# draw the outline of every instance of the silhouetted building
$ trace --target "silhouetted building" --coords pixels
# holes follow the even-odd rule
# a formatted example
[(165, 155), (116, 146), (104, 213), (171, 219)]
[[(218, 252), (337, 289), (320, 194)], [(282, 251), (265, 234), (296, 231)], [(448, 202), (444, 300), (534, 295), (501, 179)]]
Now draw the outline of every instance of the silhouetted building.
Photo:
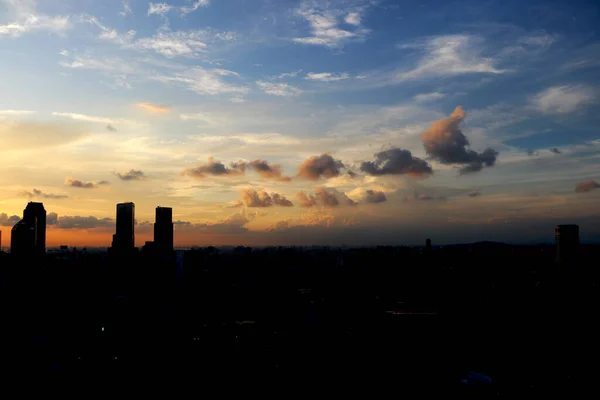
[(577, 254), (579, 246), (579, 229), (578, 225), (559, 225), (555, 228), (556, 250), (557, 261), (560, 263), (566, 263), (574, 260)]
[(426, 240), (426, 247), (425, 245), (426, 251), (430, 251), (431, 249), (431, 240), (432, 239), (428, 238)]
[(151, 241), (146, 241), (144, 245), (142, 247), (142, 253), (145, 254), (153, 254), (155, 251), (155, 242)]
[(42, 203), (34, 202), (29, 202), (23, 213), (23, 219), (18, 222), (13, 227), (11, 231), (11, 253), (18, 256), (25, 255), (41, 255), (45, 254), (46, 236), (46, 211)]
[(129, 251), (135, 248), (134, 228), (135, 218), (135, 207), (134, 203), (130, 202), (128, 203), (119, 203), (116, 207), (116, 232), (113, 236), (112, 249), (120, 251)]
[(163, 254), (165, 254), (173, 251), (173, 231), (172, 212), (172, 208), (158, 206), (156, 209), (154, 229), (154, 245), (157, 251)]
[(0, 231), (0, 252), (2, 252), (2, 231)]

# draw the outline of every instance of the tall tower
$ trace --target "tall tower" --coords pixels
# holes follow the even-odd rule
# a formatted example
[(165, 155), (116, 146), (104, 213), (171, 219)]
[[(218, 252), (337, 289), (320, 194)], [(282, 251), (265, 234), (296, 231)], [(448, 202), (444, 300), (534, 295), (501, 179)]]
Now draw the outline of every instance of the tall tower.
[(130, 202), (128, 203), (120, 203), (116, 205), (116, 232), (113, 237), (112, 247), (117, 250), (133, 250), (135, 247), (134, 228), (135, 220), (135, 207), (134, 203)]
[(42, 203), (34, 202), (29, 202), (26, 207), (23, 213), (23, 219), (18, 222), (13, 227), (11, 231), (11, 254), (20, 255), (41, 255), (45, 254), (46, 236), (46, 211)]
[(165, 253), (172, 252), (174, 247), (173, 242), (173, 231), (172, 212), (172, 208), (158, 206), (156, 209), (154, 229), (154, 242), (156, 249), (161, 253)]
[(426, 245), (425, 247), (426, 251), (431, 251), (431, 240), (432, 239), (428, 238), (426, 240)]
[(557, 261), (562, 264), (572, 262), (576, 257), (579, 246), (579, 229), (578, 225), (559, 225), (555, 227), (556, 250)]

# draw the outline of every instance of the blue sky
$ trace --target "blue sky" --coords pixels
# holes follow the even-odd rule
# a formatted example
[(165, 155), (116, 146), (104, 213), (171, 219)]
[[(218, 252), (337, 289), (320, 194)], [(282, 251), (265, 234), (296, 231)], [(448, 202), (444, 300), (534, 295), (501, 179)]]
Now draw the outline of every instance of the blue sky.
[[(0, 180), (0, 224), (9, 227), (29, 199), (41, 200), (58, 217), (49, 232), (50, 242), (71, 241), (101, 245), (109, 243), (116, 201), (135, 201), (138, 218), (138, 245), (148, 238), (155, 205), (172, 206), (179, 223), (176, 239), (181, 244), (420, 244), (426, 234), (439, 243), (481, 240), (528, 242), (552, 240), (553, 223), (580, 222), (583, 240), (599, 240), (599, 136), (600, 6), (592, 1), (421, 1), (361, 0), (315, 1), (255, 0), (148, 1), (0, 0), (0, 91), (0, 139), (5, 147)], [(282, 206), (273, 194), (289, 199), (293, 206)]]

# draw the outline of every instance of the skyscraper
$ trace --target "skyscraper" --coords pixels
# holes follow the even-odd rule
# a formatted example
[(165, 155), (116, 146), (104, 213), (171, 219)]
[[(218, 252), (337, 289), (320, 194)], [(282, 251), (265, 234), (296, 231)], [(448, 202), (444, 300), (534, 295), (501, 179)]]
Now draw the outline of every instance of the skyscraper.
[(130, 202), (128, 203), (119, 203), (116, 207), (116, 232), (113, 236), (112, 249), (119, 250), (126, 251), (135, 249), (134, 227), (135, 219), (135, 207), (134, 203)]
[(173, 251), (173, 231), (172, 212), (172, 208), (158, 206), (156, 209), (154, 229), (154, 245), (159, 252), (165, 254)]
[(26, 207), (23, 213), (23, 219), (18, 222), (13, 227), (11, 231), (11, 253), (15, 255), (40, 255), (45, 254), (46, 236), (46, 211), (42, 203), (34, 202), (29, 202)]
[(567, 263), (573, 261), (577, 254), (579, 243), (579, 229), (578, 225), (559, 225), (555, 228), (556, 248), (556, 255), (558, 263)]

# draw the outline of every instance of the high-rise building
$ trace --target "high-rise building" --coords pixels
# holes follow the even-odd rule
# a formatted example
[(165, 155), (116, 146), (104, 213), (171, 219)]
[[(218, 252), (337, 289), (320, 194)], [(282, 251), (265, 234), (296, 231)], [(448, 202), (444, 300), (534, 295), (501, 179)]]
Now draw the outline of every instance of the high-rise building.
[(577, 254), (579, 246), (579, 229), (578, 225), (559, 225), (555, 227), (556, 250), (556, 255), (558, 263), (567, 263), (573, 261)]
[(120, 203), (116, 205), (116, 233), (113, 235), (112, 248), (116, 250), (121, 250), (126, 251), (135, 249), (134, 225), (135, 223), (135, 207), (134, 203), (130, 202), (128, 203)]
[(431, 240), (432, 239), (428, 238), (426, 240), (426, 247), (425, 245), (426, 251), (430, 251), (431, 249)]
[(29, 202), (23, 213), (23, 219), (18, 222), (13, 227), (11, 231), (11, 254), (18, 255), (40, 255), (45, 254), (46, 236), (46, 211), (42, 203), (34, 202)]
[(158, 206), (156, 209), (154, 229), (154, 243), (155, 247), (159, 252), (164, 253), (172, 252), (174, 247), (173, 242), (173, 237), (172, 208)]

